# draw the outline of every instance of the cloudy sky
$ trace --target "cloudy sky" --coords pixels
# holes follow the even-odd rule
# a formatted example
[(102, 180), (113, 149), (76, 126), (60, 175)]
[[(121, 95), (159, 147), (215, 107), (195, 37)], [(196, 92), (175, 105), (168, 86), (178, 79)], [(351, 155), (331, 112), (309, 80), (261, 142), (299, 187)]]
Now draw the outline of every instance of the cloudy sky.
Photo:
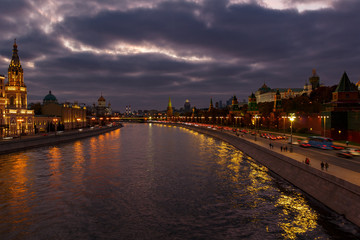
[(356, 83), (360, 78), (360, 0), (144, 0), (0, 0), (0, 74), (6, 75), (12, 52), (13, 41), (16, 37), (28, 92), (28, 102), (40, 102), (50, 89), (59, 101), (75, 101), (88, 104), (95, 103), (102, 93), (106, 100), (111, 102), (113, 109), (123, 112), (128, 104), (134, 109), (166, 109), (169, 96), (176, 108), (182, 107), (186, 99), (199, 108), (208, 106), (211, 97), (213, 101), (226, 100), (234, 93), (240, 100), (245, 99), (265, 82), (270, 88), (291, 87), (302, 87), (315, 67), (324, 85), (336, 85), (346, 70), (351, 81)]

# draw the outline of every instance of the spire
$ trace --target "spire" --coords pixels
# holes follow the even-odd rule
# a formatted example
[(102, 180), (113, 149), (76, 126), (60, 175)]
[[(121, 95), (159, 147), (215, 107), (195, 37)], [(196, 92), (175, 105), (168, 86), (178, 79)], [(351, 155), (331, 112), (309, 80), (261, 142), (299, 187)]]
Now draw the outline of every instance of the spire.
[(169, 96), (168, 108), (169, 106), (171, 109), (172, 105), (171, 100)]
[(12, 49), (13, 54), (12, 55), (12, 59), (10, 65), (11, 66), (18, 66), (19, 68), (20, 64), (20, 60), (18, 55), (18, 51), (16, 41), (16, 39), (14, 39), (13, 50)]
[(209, 112), (213, 110), (213, 104), (212, 99), (211, 97), (210, 102), (209, 109), (208, 110)]
[(167, 117), (172, 117), (173, 115), (173, 110), (170, 97), (169, 96), (169, 100), (167, 110)]
[(353, 86), (350, 81), (345, 71), (344, 72), (340, 81), (335, 91), (336, 92), (350, 92), (357, 91)]
[(317, 75), (316, 70), (317, 69), (312, 69), (312, 75), (309, 79), (310, 85), (311, 83), (312, 90), (314, 90), (319, 87), (320, 87), (320, 77)]

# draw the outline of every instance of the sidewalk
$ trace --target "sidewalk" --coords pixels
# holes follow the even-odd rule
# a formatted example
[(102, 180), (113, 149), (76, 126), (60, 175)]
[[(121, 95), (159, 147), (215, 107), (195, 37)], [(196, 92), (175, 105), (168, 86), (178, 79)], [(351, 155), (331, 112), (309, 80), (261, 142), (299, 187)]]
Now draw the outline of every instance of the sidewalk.
[[(360, 186), (360, 173), (353, 171), (334, 165), (330, 165), (327, 171), (325, 169), (321, 171), (326, 172), (331, 175), (335, 176), (339, 178), (347, 181), (356, 185)], [(306, 155), (300, 153), (294, 152), (289, 152), (289, 148), (287, 152), (281, 151), (277, 146), (276, 148), (270, 149), (270, 150), (283, 155), (287, 157), (291, 158), (299, 162), (301, 162), (305, 164), (305, 161)], [(269, 149), (269, 144), (261, 141), (256, 141), (254, 140), (254, 136), (249, 137), (248, 135), (243, 136), (245, 137), (240, 137), (243, 139), (263, 147)], [(315, 159), (317, 158), (314, 158), (310, 159), (310, 167), (315, 168), (321, 170), (321, 160)], [(224, 131), (224, 133), (232, 135), (235, 135), (235, 133), (231, 132)]]

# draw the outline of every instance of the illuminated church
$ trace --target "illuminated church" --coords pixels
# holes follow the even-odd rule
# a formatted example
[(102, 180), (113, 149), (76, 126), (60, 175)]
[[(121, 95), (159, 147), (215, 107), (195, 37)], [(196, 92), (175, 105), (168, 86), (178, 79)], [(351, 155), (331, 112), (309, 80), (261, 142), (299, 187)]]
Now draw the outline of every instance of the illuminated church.
[(106, 101), (101, 92), (101, 95), (98, 100), (98, 104), (97, 105), (93, 104), (91, 111), (91, 115), (99, 117), (110, 116), (112, 115), (112, 110), (110, 102), (107, 104), (106, 105)]
[(0, 93), (0, 102), (1, 124), (0, 130), (1, 136), (13, 136), (32, 133), (34, 132), (33, 126), (34, 118), (34, 114), (33, 110), (27, 110), (27, 88), (24, 81), (23, 69), (21, 65), (17, 47), (16, 41), (14, 41), (12, 57), (8, 70), (8, 80), (5, 85), (5, 77), (0, 75), (0, 82), (1, 86)]

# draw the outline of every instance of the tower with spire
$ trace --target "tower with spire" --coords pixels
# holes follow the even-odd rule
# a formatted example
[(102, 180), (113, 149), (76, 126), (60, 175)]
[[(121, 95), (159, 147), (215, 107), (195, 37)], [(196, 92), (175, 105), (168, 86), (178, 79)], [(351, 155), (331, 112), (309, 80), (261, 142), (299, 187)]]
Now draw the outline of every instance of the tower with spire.
[(13, 135), (19, 135), (25, 133), (33, 133), (33, 125), (34, 115), (33, 110), (27, 110), (27, 88), (24, 82), (23, 68), (22, 68), (18, 52), (16, 40), (14, 40), (13, 48), (12, 53), (12, 58), (9, 65), (8, 70), (8, 81), (5, 86), (6, 110), (6, 124), (9, 125), (9, 132), (6, 134)]
[(173, 115), (173, 109), (170, 97), (169, 98), (167, 109), (167, 117), (172, 117)]
[(346, 72), (344, 72), (340, 81), (337, 87), (333, 93), (332, 94), (332, 99), (331, 104), (333, 109), (338, 109), (336, 110), (345, 109), (356, 108), (358, 109), (360, 107), (359, 102), (359, 91), (357, 90), (355, 85), (351, 83)]
[(360, 142), (360, 137), (359, 132), (360, 126), (359, 122), (360, 116), (360, 94), (355, 85), (356, 84), (351, 83), (346, 72), (344, 72), (338, 85), (336, 89), (332, 94), (332, 101), (326, 106), (326, 110), (320, 114), (323, 116), (329, 116), (329, 120), (324, 121), (324, 128), (327, 136), (337, 140), (344, 140), (355, 141)]
[(248, 102), (248, 107), (247, 112), (251, 114), (258, 114), (259, 112), (257, 103), (255, 94), (253, 92), (250, 97), (249, 95)]
[(311, 85), (312, 89), (310, 90), (314, 90), (320, 86), (320, 78), (317, 74), (315, 69), (312, 70), (312, 75), (309, 79), (309, 81)]
[(213, 111), (214, 107), (213, 106), (213, 102), (211, 97), (210, 102), (210, 103), (208, 111), (209, 112)]
[(277, 91), (274, 98), (274, 106), (273, 111), (275, 112), (279, 112), (283, 111), (282, 104), (281, 95), (278, 89)]

